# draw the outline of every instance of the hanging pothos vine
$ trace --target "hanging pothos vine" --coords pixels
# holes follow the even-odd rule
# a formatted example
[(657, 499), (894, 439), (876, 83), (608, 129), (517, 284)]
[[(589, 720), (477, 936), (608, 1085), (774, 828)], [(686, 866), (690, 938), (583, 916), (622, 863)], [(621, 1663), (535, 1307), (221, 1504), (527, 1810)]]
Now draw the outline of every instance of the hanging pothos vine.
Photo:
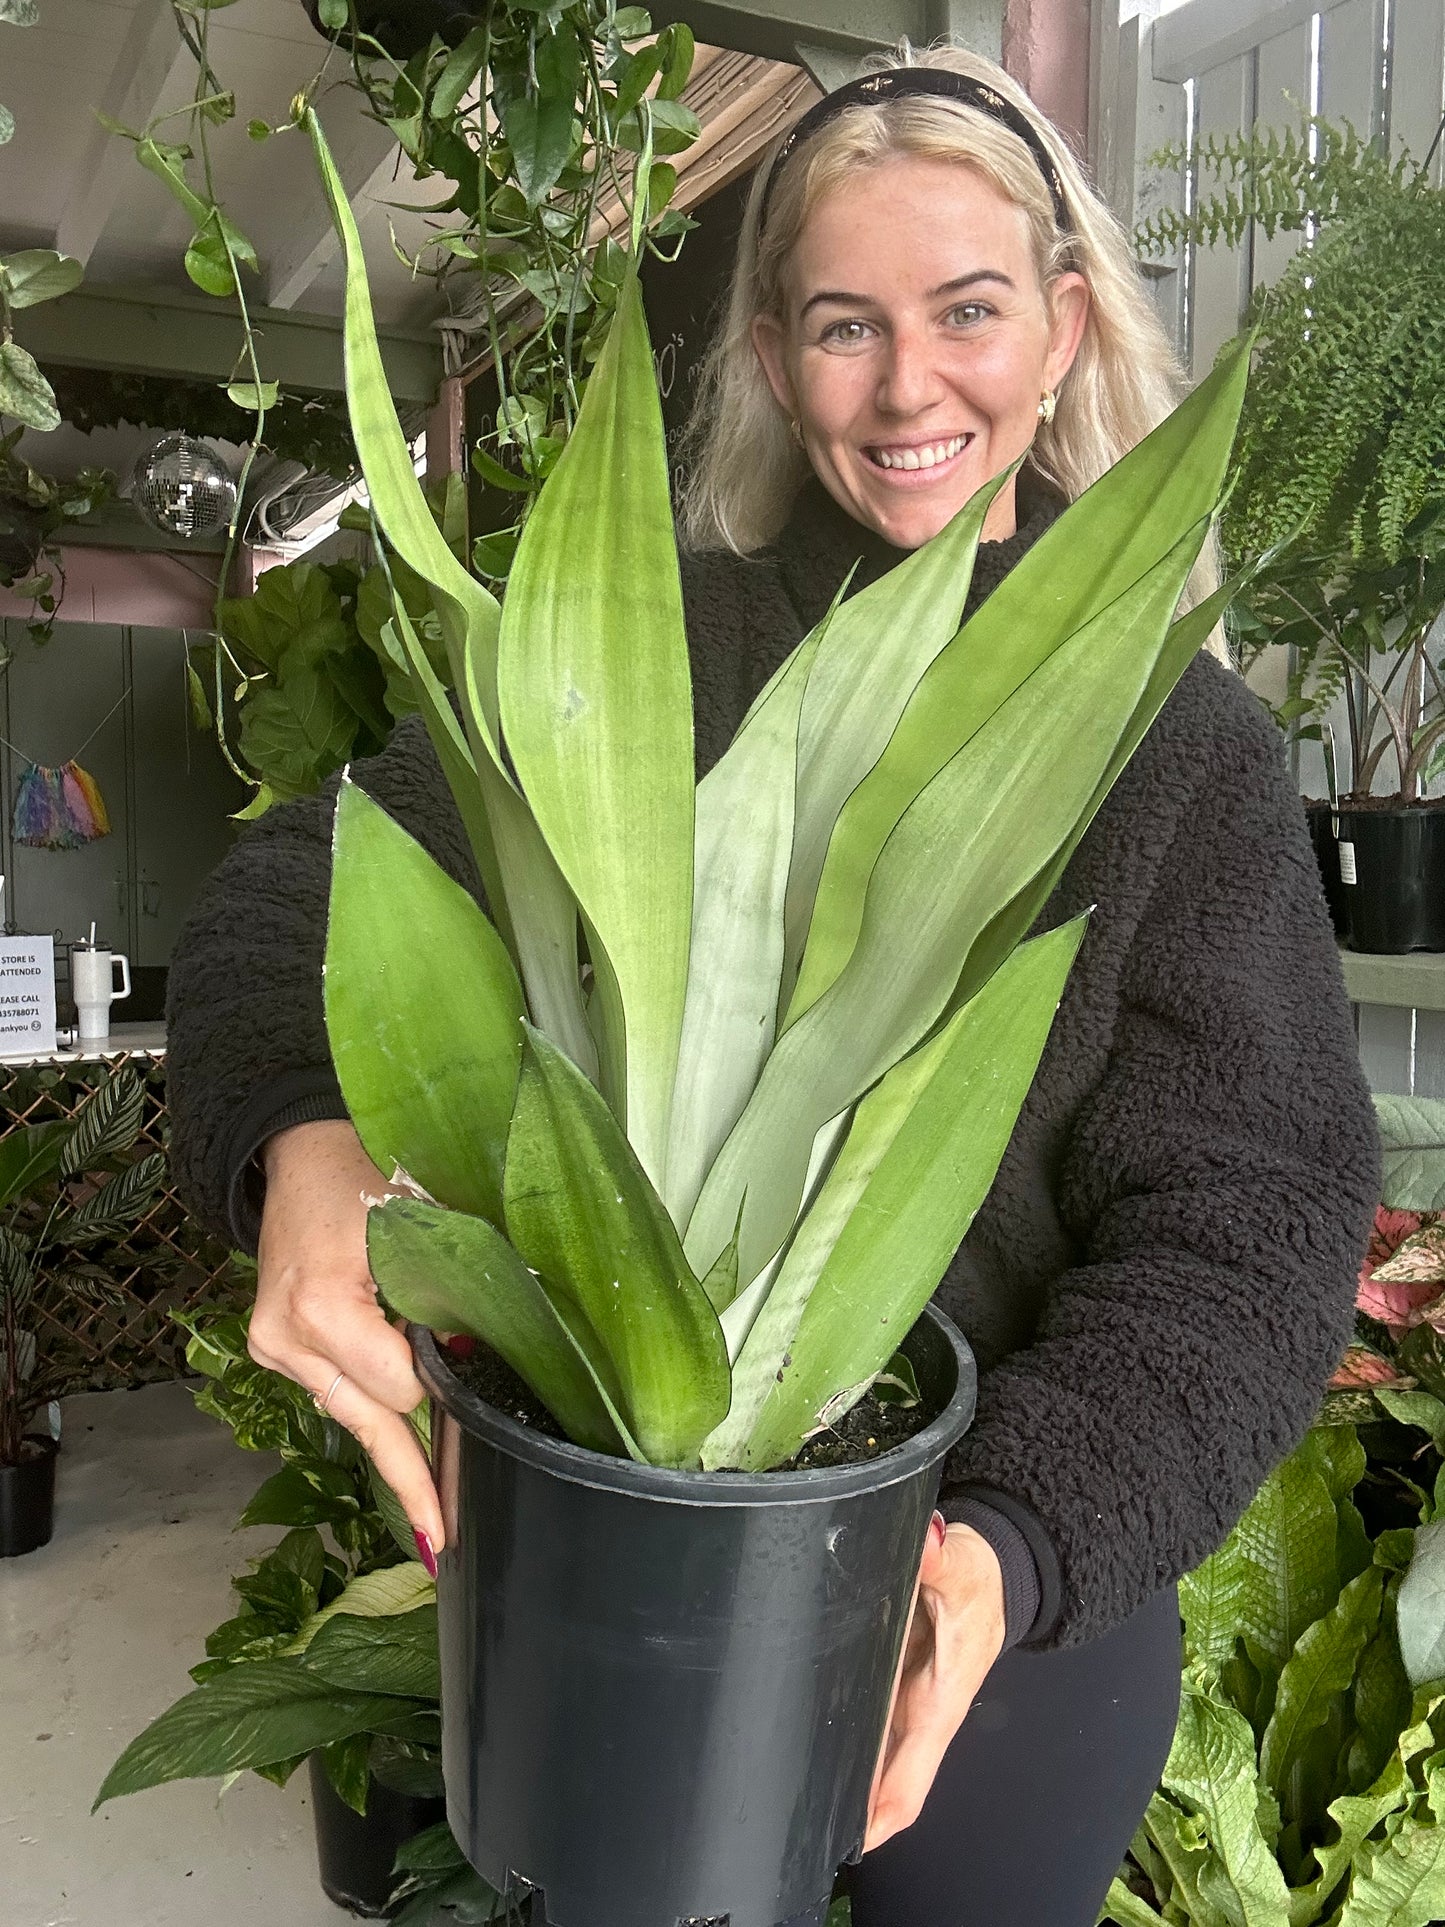
[[(446, 190), (430, 210), (432, 234), (416, 254), (396, 249), (410, 274), (429, 276), (476, 319), (497, 391), (495, 418), (471, 459), (483, 482), (514, 499), (516, 516), (471, 544), (474, 567), (496, 581), (505, 577), (528, 506), (562, 449), (614, 311), (626, 255), (616, 236), (663, 254), (693, 225), (671, 206), (678, 173), (664, 156), (684, 151), (700, 132), (696, 118), (680, 99), (693, 65), (693, 35), (681, 24), (654, 34), (646, 11), (601, 0), (546, 7), (500, 0), (455, 47), (438, 37), (402, 60), (368, 32), (357, 0), (316, 0), (315, 17), (331, 44), (282, 126), (249, 120), (253, 140), (279, 138), (337, 89), (359, 91), (367, 114), (390, 129), (419, 181), (434, 178)], [(243, 599), (224, 594), (243, 526), (245, 485), (279, 391), (264, 375), (244, 282), (257, 251), (223, 209), (208, 137), (237, 113), (236, 97), (215, 73), (209, 42), (210, 14), (235, 0), (170, 0), (178, 32), (196, 67), (191, 101), (139, 129), (106, 122), (183, 207), (193, 225), (185, 272), (202, 292), (236, 303), (244, 343), (226, 393), (253, 418), (220, 580), (213, 631), (197, 648), (208, 674), (189, 668), (192, 709), (214, 729), (226, 760), (257, 792), (245, 815), (315, 787), (342, 763), (377, 746), (407, 698), (388, 667), (377, 615), (378, 570), (298, 562), (264, 576), (265, 596)], [(451, 541), (465, 539), (456, 485), (434, 504)], [(412, 610), (425, 631), (428, 610)]]

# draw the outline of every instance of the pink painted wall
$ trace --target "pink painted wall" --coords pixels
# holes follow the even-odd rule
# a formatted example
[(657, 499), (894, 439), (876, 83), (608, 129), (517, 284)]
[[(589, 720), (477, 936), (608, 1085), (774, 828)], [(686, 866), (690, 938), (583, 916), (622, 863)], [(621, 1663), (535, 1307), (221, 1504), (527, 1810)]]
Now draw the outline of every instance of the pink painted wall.
[(1090, 0), (1006, 0), (1003, 30), (1003, 63), (1008, 72), (1024, 86), (1040, 109), (1066, 134), (1079, 157), (1087, 154), (1090, 50)]
[[(210, 627), (219, 558), (211, 555), (183, 556), (168, 552), (147, 552), (89, 546), (63, 548), (66, 583), (59, 613), (61, 620), (168, 628)], [(0, 587), (0, 617), (26, 618), (31, 612), (28, 601)]]

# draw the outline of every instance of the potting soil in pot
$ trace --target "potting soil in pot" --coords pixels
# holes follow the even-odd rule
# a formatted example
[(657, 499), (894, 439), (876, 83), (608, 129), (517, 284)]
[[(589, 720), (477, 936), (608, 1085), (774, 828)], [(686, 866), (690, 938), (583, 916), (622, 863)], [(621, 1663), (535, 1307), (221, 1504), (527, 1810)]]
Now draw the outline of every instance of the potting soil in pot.
[[(836, 1423), (807, 1441), (795, 1456), (772, 1470), (782, 1472), (864, 1463), (876, 1459), (924, 1430), (936, 1415), (922, 1399), (910, 1405), (882, 1401), (871, 1391)], [(557, 1440), (566, 1437), (555, 1418), (500, 1356), (482, 1343), (470, 1343), (465, 1351), (455, 1350), (455, 1340), (448, 1357), (457, 1376), (490, 1406), (527, 1427)]]

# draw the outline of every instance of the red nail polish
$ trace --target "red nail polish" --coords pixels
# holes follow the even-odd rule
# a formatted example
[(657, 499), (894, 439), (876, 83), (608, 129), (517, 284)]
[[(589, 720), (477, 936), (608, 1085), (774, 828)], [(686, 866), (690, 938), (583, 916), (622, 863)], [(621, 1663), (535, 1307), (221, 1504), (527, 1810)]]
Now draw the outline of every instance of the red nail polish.
[(438, 1575), (437, 1559), (428, 1535), (419, 1529), (414, 1528), (414, 1537), (420, 1559), (431, 1578), (435, 1580)]

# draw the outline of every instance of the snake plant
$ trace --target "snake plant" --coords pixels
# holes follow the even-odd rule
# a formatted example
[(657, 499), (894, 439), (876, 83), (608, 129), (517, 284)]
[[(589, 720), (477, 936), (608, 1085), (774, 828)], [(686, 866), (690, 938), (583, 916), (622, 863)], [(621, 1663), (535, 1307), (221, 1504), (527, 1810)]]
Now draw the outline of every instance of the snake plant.
[(384, 1299), (405, 1318), (481, 1338), (503, 1356), (580, 1445), (670, 1467), (768, 1469), (867, 1390), (921, 1312), (988, 1190), (1039, 1062), (1086, 920), (1027, 936), (1086, 826), (1220, 612), (1219, 598), (1174, 616), (1215, 513), (1241, 402), (1247, 358), (1237, 354), (1063, 515), (966, 623), (962, 606), (992, 486), (886, 577), (836, 605), (763, 690), (719, 763), (695, 787), (689, 669), (660, 409), (635, 266), (572, 435), (527, 522), (501, 607), (447, 547), (425, 505), (385, 382), (356, 229), (314, 113), (307, 120), (345, 252), (347, 388), (352, 427), (376, 514), (395, 553), (430, 586), (459, 701), (451, 704), (398, 601), (390, 628), (468, 833), (485, 893), (485, 912), (353, 781), (338, 794), (325, 980), (327, 1023), (342, 1090), (362, 1142), (383, 1171), (406, 1173), (412, 1192), (370, 1212), (369, 1258)]

